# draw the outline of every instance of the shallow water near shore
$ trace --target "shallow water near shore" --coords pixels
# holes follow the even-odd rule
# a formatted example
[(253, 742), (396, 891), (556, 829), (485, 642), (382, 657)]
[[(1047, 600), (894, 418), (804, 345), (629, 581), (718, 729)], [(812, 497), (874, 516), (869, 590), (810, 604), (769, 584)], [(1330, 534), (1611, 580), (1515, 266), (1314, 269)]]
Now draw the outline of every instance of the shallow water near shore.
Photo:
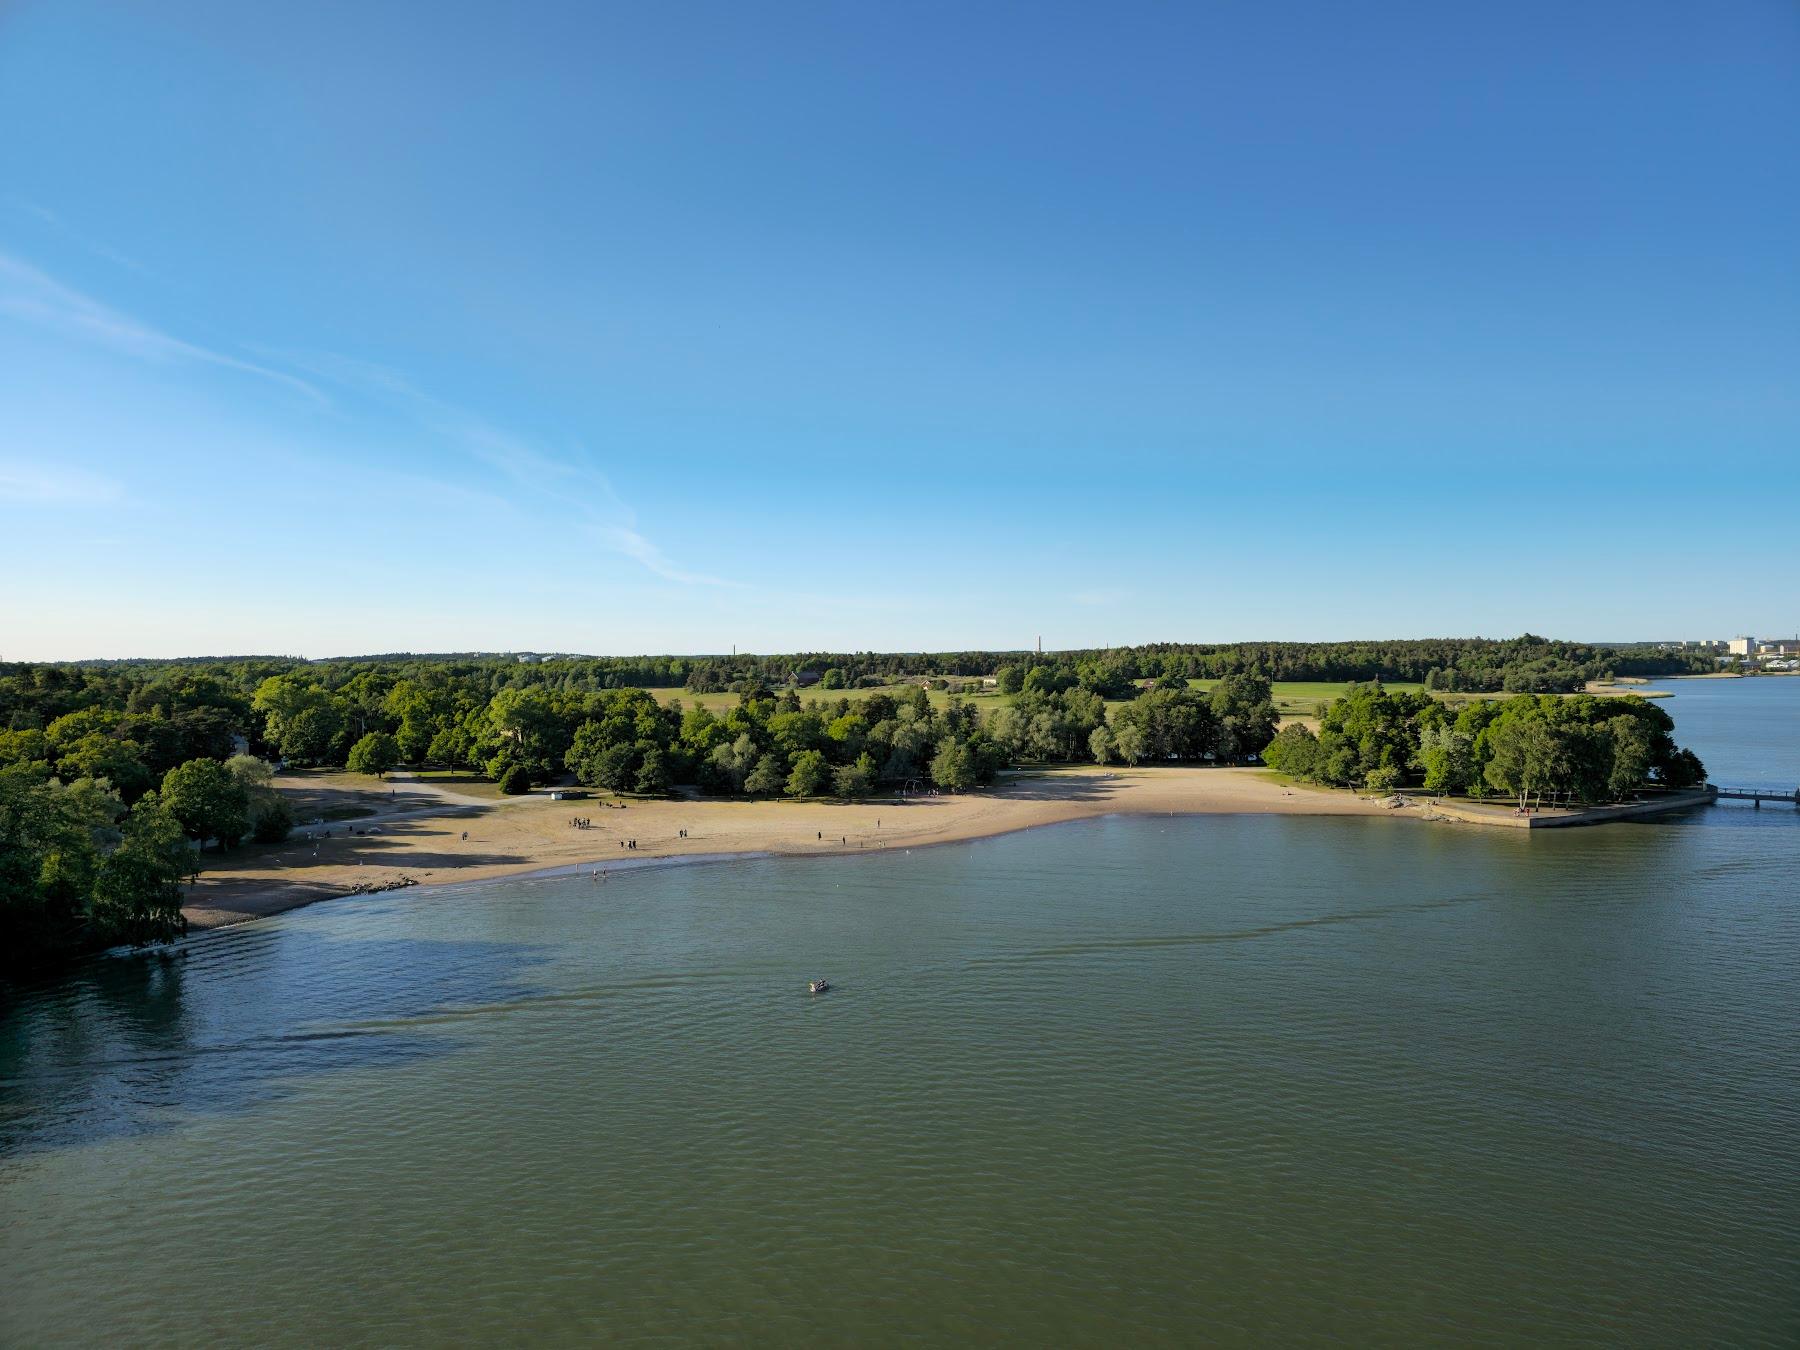
[[(1380, 819), (1110, 817), (911, 853), (809, 860), (771, 858), (590, 878), (554, 877), (359, 897), (204, 936), (183, 957), (103, 960), (28, 996), (0, 1020), (0, 1343), (626, 1343), (810, 1336), (849, 1342), (1364, 1341), (1792, 1344), (1800, 1331), (1800, 919), (1800, 812), (1720, 806), (1657, 823), (1525, 835)], [(1689, 682), (1665, 705), (1723, 782), (1733, 769), (1682, 718)], [(1790, 681), (1784, 732), (1800, 742), (1800, 681)]]

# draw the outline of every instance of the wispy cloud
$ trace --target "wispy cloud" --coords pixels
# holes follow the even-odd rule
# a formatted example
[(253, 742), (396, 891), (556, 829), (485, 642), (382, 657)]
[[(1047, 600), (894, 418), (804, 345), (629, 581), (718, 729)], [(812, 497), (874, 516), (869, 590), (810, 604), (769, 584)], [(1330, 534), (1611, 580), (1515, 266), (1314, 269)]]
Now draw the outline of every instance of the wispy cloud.
[(668, 559), (655, 544), (630, 527), (593, 525), (591, 529), (594, 537), (614, 551), (634, 559), (651, 572), (667, 580), (688, 584), (741, 589), (742, 583), (680, 568)]
[(603, 548), (630, 558), (660, 578), (682, 584), (741, 589), (742, 583), (681, 567), (639, 530), (635, 511), (618, 495), (607, 476), (579, 449), (560, 454), (544, 449), (470, 411), (421, 390), (398, 372), (380, 365), (334, 356), (287, 359), (311, 374), (368, 392), (399, 408), (436, 437), (509, 481), (514, 501), (522, 497), (538, 506), (576, 514), (579, 528)]
[[(582, 450), (552, 453), (462, 407), (428, 394), (397, 372), (381, 366), (334, 356), (298, 358), (258, 350), (269, 360), (306, 371), (314, 380), (180, 339), (73, 289), (19, 258), (0, 251), (0, 312), (149, 362), (204, 364), (245, 373), (291, 388), (322, 404), (333, 404), (315, 381), (322, 381), (372, 397), (400, 411), (441, 442), (505, 479), (507, 504), (540, 517), (549, 510), (574, 519), (572, 526), (603, 548), (629, 558), (659, 578), (683, 584), (740, 589), (742, 583), (681, 567), (640, 530), (635, 512), (621, 498), (605, 475)], [(39, 501), (97, 500), (95, 483), (80, 491), (73, 479), (62, 483), (23, 467), (0, 481), (0, 500)], [(55, 225), (55, 214), (27, 203), (17, 203)]]
[(78, 469), (51, 467), (39, 464), (0, 460), (0, 503), (89, 506), (110, 504), (123, 498), (123, 487), (118, 481)]
[(100, 257), (119, 266), (144, 275), (150, 275), (150, 270), (137, 260), (110, 246), (88, 237), (72, 227), (56, 212), (39, 203), (11, 196), (8, 201), (13, 208), (33, 218)]
[(177, 338), (65, 285), (18, 258), (0, 252), (0, 313), (84, 340), (91, 341), (140, 360), (158, 363), (199, 363), (245, 373), (291, 388), (322, 404), (330, 402), (315, 385), (296, 376)]

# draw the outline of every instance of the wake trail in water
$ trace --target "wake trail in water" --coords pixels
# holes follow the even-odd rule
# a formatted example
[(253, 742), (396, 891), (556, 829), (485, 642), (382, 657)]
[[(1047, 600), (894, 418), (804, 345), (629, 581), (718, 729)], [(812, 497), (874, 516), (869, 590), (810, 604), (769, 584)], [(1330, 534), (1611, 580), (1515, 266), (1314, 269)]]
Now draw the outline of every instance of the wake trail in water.
[(1321, 915), (1248, 928), (1199, 933), (1158, 935), (1066, 943), (1021, 952), (971, 958), (967, 964), (975, 966), (1004, 965), (1109, 952), (1197, 946), (1255, 940), (1318, 928), (1383, 920), (1400, 916), (1457, 909), (1489, 898), (1483, 894), (1452, 899)]

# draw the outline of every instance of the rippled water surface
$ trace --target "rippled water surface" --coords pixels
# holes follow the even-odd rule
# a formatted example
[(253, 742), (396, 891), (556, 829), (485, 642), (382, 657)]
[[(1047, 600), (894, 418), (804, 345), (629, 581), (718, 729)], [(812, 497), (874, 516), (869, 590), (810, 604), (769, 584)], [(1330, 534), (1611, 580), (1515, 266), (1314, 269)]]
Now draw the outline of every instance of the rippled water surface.
[[(1201, 1342), (1794, 1343), (1800, 1339), (1800, 827), (1794, 811), (1717, 807), (1674, 822), (1528, 835), (1361, 819), (1108, 819), (934, 850), (835, 860), (764, 860), (649, 871), (604, 884), (564, 877), (338, 901), (191, 942), (186, 960), (106, 959), (17, 1003), (0, 1024), (0, 1343), (441, 1343), (751, 1341)], [(839, 985), (821, 998), (803, 992), (815, 973)]]

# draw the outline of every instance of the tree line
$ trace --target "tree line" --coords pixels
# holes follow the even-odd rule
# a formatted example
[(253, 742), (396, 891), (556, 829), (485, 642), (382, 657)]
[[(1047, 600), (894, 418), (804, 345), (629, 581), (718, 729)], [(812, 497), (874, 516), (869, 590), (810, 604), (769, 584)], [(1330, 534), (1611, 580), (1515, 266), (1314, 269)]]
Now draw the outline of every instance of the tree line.
[(959, 679), (1004, 677), (1008, 670), (1046, 669), (1108, 698), (1126, 697), (1136, 683), (1220, 678), (1253, 672), (1274, 681), (1387, 681), (1420, 683), (1437, 690), (1479, 692), (1575, 692), (1590, 680), (1622, 676), (1647, 677), (1703, 673), (1713, 667), (1705, 654), (1664, 651), (1651, 644), (1610, 646), (1565, 642), (1528, 634), (1512, 639), (1457, 638), (1326, 643), (1252, 642), (1225, 644), (1163, 644), (1041, 653), (973, 652), (947, 653), (811, 653), (786, 656), (695, 657), (683, 683), (694, 691), (732, 691), (755, 683), (779, 684), (806, 672), (845, 686), (884, 685), (909, 675)]
[[(965, 790), (987, 783), (1007, 763), (1241, 761), (1269, 751), (1298, 776), (1355, 785), (1422, 780), (1445, 791), (1498, 788), (1517, 734), (1481, 719), (1514, 717), (1518, 701), (1446, 710), (1429, 698), (1363, 690), (1333, 706), (1309, 748), (1298, 731), (1277, 738), (1270, 678), (1339, 678), (1345, 670), (1455, 671), (1454, 681), (1534, 680), (1544, 659), (1596, 672), (1597, 651), (1523, 638), (1510, 643), (1279, 644), (1121, 649), (1051, 655), (991, 653), (773, 658), (578, 658), (528, 662), (499, 657), (404, 657), (315, 662), (284, 659), (0, 665), (0, 934), (20, 935), (9, 954), (64, 952), (111, 942), (156, 940), (180, 930), (179, 882), (197, 869), (201, 849), (285, 838), (293, 822), (269, 781), (272, 761), (381, 775), (403, 763), (482, 773), (513, 793), (569, 775), (590, 787), (654, 794), (685, 784), (711, 794), (857, 797), (880, 789)], [(1594, 765), (1635, 763), (1614, 716), (1646, 718), (1645, 778), (1672, 782), (1699, 769), (1674, 754), (1664, 714), (1640, 700), (1607, 700), (1608, 717), (1576, 717), (1591, 733), (1568, 730), (1568, 713), (1542, 712), (1554, 728), (1553, 750), (1536, 747), (1523, 774), (1553, 790), (1597, 791)], [(937, 707), (921, 685), (845, 697), (838, 689), (917, 668), (991, 680), (1009, 699), (988, 708), (954, 695)], [(725, 712), (661, 701), (631, 679), (731, 681), (738, 700)], [(1370, 740), (1362, 721), (1371, 698), (1381, 702), (1393, 736)], [(759, 676), (779, 673), (786, 681), (812, 675), (811, 693), (773, 688)], [(1209, 692), (1187, 687), (1200, 677), (1219, 681)]]
[(1263, 751), (1268, 766), (1304, 781), (1382, 791), (1413, 785), (1443, 795), (1516, 796), (1522, 806), (1533, 797), (1551, 795), (1582, 803), (1622, 800), (1647, 787), (1685, 788), (1705, 782), (1705, 767), (1694, 753), (1674, 744), (1672, 718), (1654, 703), (1637, 697), (1533, 696), (1446, 703), (1418, 693), (1396, 693), (1374, 684), (1355, 687), (1321, 710), (1316, 733), (1299, 722), (1283, 727)]
[[(1705, 653), (1666, 652), (1651, 644), (1600, 645), (1523, 635), (1511, 639), (1453, 638), (1315, 643), (1290, 642), (1174, 643), (1036, 653), (1001, 651), (812, 653), (609, 657), (488, 654), (394, 655), (311, 661), (288, 657), (241, 657), (174, 661), (84, 662), (52, 667), (0, 666), (0, 673), (57, 670), (73, 688), (95, 683), (142, 698), (166, 695), (187, 682), (224, 681), (244, 699), (266, 677), (310, 670), (330, 689), (348, 685), (360, 676), (382, 672), (409, 678), (430, 671), (456, 682), (485, 686), (489, 697), (503, 687), (540, 685), (560, 689), (685, 688), (692, 692), (741, 692), (816, 682), (825, 689), (887, 686), (910, 676), (961, 682), (1001, 678), (1009, 668), (1022, 674), (1036, 667), (1109, 698), (1128, 697), (1140, 683), (1206, 679), (1253, 672), (1274, 681), (1409, 681), (1452, 692), (1575, 692), (1588, 680), (1704, 673), (1713, 666)], [(11, 725), (10, 677), (0, 674), (0, 724)]]
[(13, 666), (0, 675), (0, 701), (9, 725), (0, 734), (0, 933), (8, 937), (0, 970), (15, 970), (97, 945), (163, 940), (181, 931), (180, 884), (198, 871), (205, 850), (284, 839), (294, 822), (271, 782), (271, 761), (380, 775), (401, 764), (434, 765), (486, 775), (510, 793), (568, 777), (611, 791), (659, 794), (684, 784), (713, 795), (859, 798), (878, 790), (964, 791), (990, 782), (1007, 763), (1235, 758), (1256, 754), (1274, 732), (1276, 718), (1266, 679), (1234, 676), (1209, 693), (1160, 687), (1109, 713), (1103, 698), (1048, 666), (1031, 670), (1015, 699), (984, 714), (971, 700), (951, 698), (938, 707), (920, 685), (848, 699), (751, 688), (724, 712), (660, 701), (643, 688), (591, 689), (530, 679), (494, 663), (374, 663), (276, 670), (250, 661), (239, 665)]
[(0, 977), (10, 977), (80, 952), (120, 944), (142, 945), (171, 939), (187, 929), (181, 910), (183, 884), (199, 873), (198, 846), (233, 847), (248, 834), (268, 843), (285, 838), (293, 825), (289, 807), (272, 786), (269, 763), (241, 753), (225, 759), (193, 758), (168, 769), (156, 787), (126, 792), (101, 775), (58, 777), (43, 760), (0, 764)]

